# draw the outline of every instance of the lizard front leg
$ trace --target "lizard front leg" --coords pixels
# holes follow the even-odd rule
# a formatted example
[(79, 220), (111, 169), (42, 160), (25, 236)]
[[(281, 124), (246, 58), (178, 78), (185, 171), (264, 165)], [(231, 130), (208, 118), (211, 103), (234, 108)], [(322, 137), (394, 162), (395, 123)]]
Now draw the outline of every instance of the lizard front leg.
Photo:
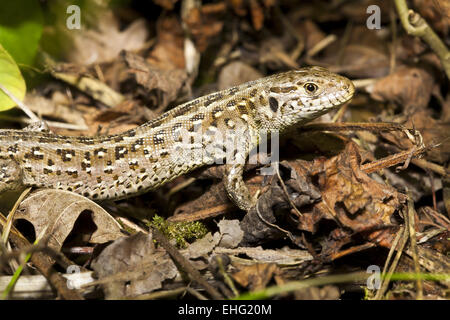
[(225, 175), (223, 179), (224, 186), (227, 193), (231, 200), (241, 209), (245, 211), (249, 211), (253, 207), (256, 205), (256, 198), (252, 197), (243, 179), (243, 175), (244, 169), (245, 164), (237, 163), (233, 164), (225, 164)]
[(252, 197), (243, 179), (244, 168), (246, 160), (253, 145), (252, 133), (249, 129), (242, 132), (235, 132), (229, 135), (229, 139), (227, 145), (227, 150), (228, 154), (225, 166), (225, 173), (223, 179), (225, 189), (229, 197), (241, 210), (248, 211), (256, 205), (257, 199), (256, 197)]

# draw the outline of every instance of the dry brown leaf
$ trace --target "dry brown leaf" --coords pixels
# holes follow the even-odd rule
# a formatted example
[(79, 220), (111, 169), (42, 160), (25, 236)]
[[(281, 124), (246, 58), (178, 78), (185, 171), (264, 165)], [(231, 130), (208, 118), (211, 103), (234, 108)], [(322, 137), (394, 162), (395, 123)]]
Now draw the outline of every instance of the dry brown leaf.
[(415, 67), (407, 67), (403, 66), (398, 68), (395, 72), (377, 81), (371, 90), (371, 97), (376, 100), (381, 101), (391, 101), (397, 103), (402, 106), (403, 110), (410, 111), (409, 109), (421, 109), (426, 107), (430, 99), (434, 84), (434, 79), (431, 74), (423, 69)]
[(63, 120), (69, 123), (77, 124), (81, 127), (86, 127), (86, 122), (84, 121), (82, 112), (70, 106), (70, 103), (66, 95), (63, 95), (60, 91), (55, 91), (53, 94), (51, 100), (35, 92), (27, 93), (25, 99), (24, 103), (34, 112), (40, 115), (40, 117), (50, 117), (54, 119), (58, 119)]
[(127, 65), (130, 69), (129, 71), (133, 74), (137, 82), (147, 93), (147, 99), (154, 99), (153, 104), (162, 110), (171, 102), (172, 102), (183, 92), (188, 90), (186, 82), (188, 77), (186, 71), (181, 69), (172, 69), (166, 70), (157, 68), (149, 63), (141, 57), (135, 54), (127, 52), (123, 52), (123, 57)]
[(237, 282), (242, 286), (246, 288), (248, 287), (251, 291), (263, 290), (272, 278), (274, 274), (278, 272), (279, 270), (276, 264), (268, 263), (256, 263), (249, 266), (243, 266), (239, 267), (239, 271), (232, 275), (233, 279)]
[(145, 20), (141, 19), (137, 19), (124, 30), (120, 31), (119, 23), (111, 11), (105, 11), (97, 20), (96, 30), (72, 30), (68, 35), (72, 37), (73, 47), (69, 52), (68, 61), (72, 62), (78, 65), (90, 65), (94, 63), (108, 62), (114, 60), (122, 50), (137, 51), (143, 47), (148, 36), (148, 31), (146, 25)]
[(147, 235), (140, 232), (129, 237), (124, 237), (117, 240), (104, 249), (101, 253), (92, 263), (92, 267), (96, 272), (100, 281), (104, 282), (103, 286), (105, 293), (107, 299), (114, 299), (126, 297), (132, 297), (153, 291), (162, 287), (162, 281), (175, 278), (178, 273), (176, 266), (165, 251), (160, 249), (156, 249), (151, 233)]
[[(372, 179), (360, 169), (360, 157), (357, 146), (353, 143), (348, 143), (344, 151), (339, 155), (328, 160), (324, 164), (324, 172), (317, 176), (323, 200), (316, 207), (323, 215), (327, 217), (331, 216), (338, 221), (339, 225), (343, 226), (357, 232), (378, 228), (392, 224), (391, 218), (395, 211), (399, 209), (404, 198), (393, 188), (387, 185), (382, 184)], [(302, 218), (307, 215), (305, 213), (300, 219), (300, 224), (302, 229), (304, 228)], [(309, 226), (307, 229), (311, 230)]]
[(214, 238), (218, 246), (228, 248), (233, 248), (237, 247), (242, 240), (244, 233), (242, 229), (240, 228), (240, 224), (239, 220), (236, 219), (232, 220), (222, 220), (218, 223), (219, 231), (214, 234)]
[(184, 32), (178, 17), (175, 15), (163, 15), (158, 18), (156, 26), (157, 40), (151, 51), (148, 54), (147, 59), (150, 64), (158, 68), (167, 70), (174, 69), (185, 69), (186, 65), (185, 63), (184, 46)]
[(44, 236), (49, 235), (48, 246), (58, 251), (60, 250), (65, 240), (70, 233), (77, 219), (82, 212), (89, 211), (93, 222), (97, 228), (90, 238), (88, 242), (98, 244), (117, 239), (123, 236), (120, 225), (104, 209), (94, 202), (77, 194), (71, 192), (59, 190), (41, 190), (32, 194), (21, 203), (14, 217), (15, 220), (19, 219), (23, 219), (31, 223), (34, 227), (36, 236), (39, 236), (44, 229), (45, 231)]
[(433, 1), (425, 0), (414, 0), (413, 2), (416, 9), (427, 22), (433, 29), (433, 30), (438, 32), (445, 37), (447, 37), (449, 33), (450, 27), (450, 2), (447, 0), (431, 0)]

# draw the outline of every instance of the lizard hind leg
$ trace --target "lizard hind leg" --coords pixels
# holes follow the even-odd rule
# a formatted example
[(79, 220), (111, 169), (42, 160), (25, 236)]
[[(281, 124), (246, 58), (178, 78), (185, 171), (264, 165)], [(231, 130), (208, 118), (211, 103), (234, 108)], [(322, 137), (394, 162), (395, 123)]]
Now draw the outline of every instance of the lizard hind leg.
[(20, 189), (23, 185), (22, 175), (22, 171), (19, 165), (12, 159), (6, 160), (0, 160), (0, 193), (10, 190), (16, 190)]

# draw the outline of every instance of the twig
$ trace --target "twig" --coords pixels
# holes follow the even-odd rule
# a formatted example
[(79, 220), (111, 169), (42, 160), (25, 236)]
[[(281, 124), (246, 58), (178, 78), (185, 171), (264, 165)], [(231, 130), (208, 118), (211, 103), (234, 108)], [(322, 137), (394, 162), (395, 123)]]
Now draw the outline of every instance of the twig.
[(395, 0), (395, 5), (403, 27), (408, 34), (419, 37), (428, 44), (431, 48), (438, 56), (442, 64), (448, 78), (450, 79), (450, 52), (444, 43), (422, 17), (417, 13), (409, 9), (406, 3), (406, 0)]
[(212, 298), (217, 299), (223, 299), (222, 295), (212, 286), (203, 278), (199, 271), (192, 266), (178, 251), (175, 247), (170, 244), (168, 240), (157, 228), (151, 227), (152, 233), (154, 238), (168, 253), (184, 270), (190, 276), (192, 280), (196, 282), (200, 285), (210, 294)]
[[(408, 194), (407, 207), (408, 205), (407, 214), (407, 220), (409, 235), (410, 242), (410, 246), (414, 263), (414, 271), (416, 274), (420, 274), (420, 266), (418, 257), (417, 242), (416, 234), (415, 229), (415, 215), (416, 213), (414, 208), (414, 204), (412, 198), (412, 193), (408, 190)], [(416, 280), (416, 284), (417, 294), (416, 298), (419, 300), (423, 300), (423, 287), (422, 280), (419, 276)]]
[[(399, 239), (400, 237), (401, 241), (395, 249), (393, 245), (391, 250), (397, 250), (397, 252), (393, 262), (392, 263), (386, 275), (383, 271), (381, 277), (383, 280), (381, 287), (377, 292), (376, 296), (373, 298), (376, 300), (380, 300), (384, 294), (387, 289), (388, 286), (391, 278), (397, 266), (399, 260), (402, 254), (408, 238), (406, 233), (408, 233), (406, 228), (403, 227), (398, 231), (400, 234)], [(387, 267), (388, 262), (387, 260), (386, 265)]]
[(33, 122), (37, 122), (40, 121), (39, 117), (38, 117), (21, 101), (16, 97), (6, 88), (1, 84), (0, 85), (0, 89), (3, 90), (6, 95), (17, 104), (17, 105)]

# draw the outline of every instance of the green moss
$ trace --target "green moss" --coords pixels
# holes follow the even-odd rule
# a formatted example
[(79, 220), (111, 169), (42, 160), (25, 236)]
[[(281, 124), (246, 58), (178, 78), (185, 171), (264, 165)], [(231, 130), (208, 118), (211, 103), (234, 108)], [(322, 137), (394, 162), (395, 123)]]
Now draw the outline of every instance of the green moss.
[(184, 248), (187, 246), (188, 242), (192, 242), (206, 235), (208, 231), (206, 227), (200, 222), (169, 222), (165, 220), (161, 217), (157, 215), (155, 215), (149, 225), (158, 229), (170, 240), (174, 239), (176, 243), (179, 248)]

